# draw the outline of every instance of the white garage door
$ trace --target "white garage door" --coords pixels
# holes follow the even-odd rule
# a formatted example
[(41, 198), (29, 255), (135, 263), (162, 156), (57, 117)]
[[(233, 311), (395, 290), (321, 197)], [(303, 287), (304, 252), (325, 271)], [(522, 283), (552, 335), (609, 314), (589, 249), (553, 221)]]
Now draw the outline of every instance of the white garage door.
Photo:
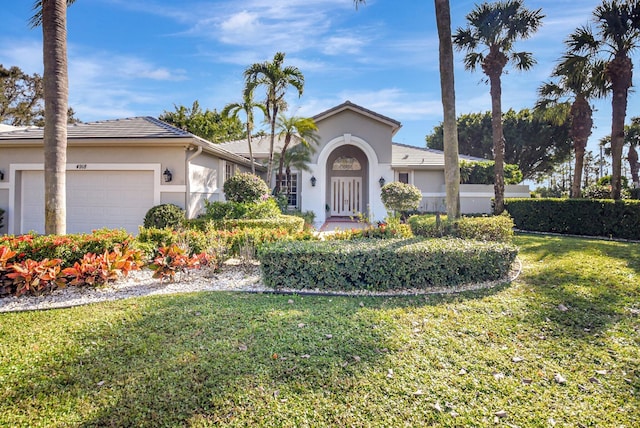
[[(132, 233), (137, 234), (139, 225), (143, 223), (144, 215), (154, 204), (154, 171), (77, 171), (69, 170), (67, 174), (67, 233), (89, 233), (94, 229), (105, 228), (123, 228)], [(29, 231), (44, 232), (44, 171), (22, 171), (21, 206), (22, 220), (20, 230), (22, 234)]]

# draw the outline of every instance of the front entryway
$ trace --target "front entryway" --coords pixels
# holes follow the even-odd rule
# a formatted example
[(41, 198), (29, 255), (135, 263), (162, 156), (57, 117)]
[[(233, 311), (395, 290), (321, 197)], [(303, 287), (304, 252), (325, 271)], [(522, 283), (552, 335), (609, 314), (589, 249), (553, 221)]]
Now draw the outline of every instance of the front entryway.
[(351, 216), (356, 214), (362, 212), (362, 179), (359, 177), (331, 177), (331, 208), (330, 210), (331, 216)]

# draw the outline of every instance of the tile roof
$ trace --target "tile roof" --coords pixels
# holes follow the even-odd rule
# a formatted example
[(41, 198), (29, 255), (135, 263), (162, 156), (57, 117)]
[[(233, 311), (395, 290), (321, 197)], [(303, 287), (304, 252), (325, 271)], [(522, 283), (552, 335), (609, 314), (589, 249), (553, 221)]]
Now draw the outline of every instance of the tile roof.
[[(444, 152), (437, 150), (413, 146), (397, 143), (392, 143), (392, 167), (395, 168), (415, 168), (444, 167)], [(458, 156), (462, 160), (473, 160), (477, 161), (486, 159), (479, 158), (463, 155)]]
[[(79, 139), (114, 138), (122, 139), (137, 138), (188, 138), (193, 136), (190, 133), (170, 125), (152, 117), (147, 116), (145, 117), (136, 117), (85, 123), (73, 124), (68, 125), (68, 140)], [(43, 128), (29, 128), (25, 129), (17, 130), (6, 132), (0, 132), (0, 140), (39, 139), (43, 139)]]
[[(255, 158), (265, 158), (269, 156), (270, 135), (258, 136), (252, 137), (252, 150)], [(249, 151), (247, 139), (242, 139), (228, 142), (220, 143), (219, 146), (231, 152), (244, 156), (249, 157)], [(276, 134), (274, 148), (274, 152), (280, 152), (283, 144), (283, 142)], [(293, 141), (291, 146), (295, 145)]]

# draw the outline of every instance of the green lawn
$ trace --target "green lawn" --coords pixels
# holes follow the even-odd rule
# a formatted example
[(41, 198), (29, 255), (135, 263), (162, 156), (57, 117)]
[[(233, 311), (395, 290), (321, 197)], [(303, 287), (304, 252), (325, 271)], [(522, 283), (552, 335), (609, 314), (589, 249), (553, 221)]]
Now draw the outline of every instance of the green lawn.
[(494, 424), (523, 427), (640, 427), (640, 244), (552, 237), (518, 236), (524, 270), (516, 282), (497, 289), (463, 295), (391, 298), (301, 297), (217, 292), (134, 299), (62, 310), (0, 315), (0, 426), (389, 426), (489, 426)]

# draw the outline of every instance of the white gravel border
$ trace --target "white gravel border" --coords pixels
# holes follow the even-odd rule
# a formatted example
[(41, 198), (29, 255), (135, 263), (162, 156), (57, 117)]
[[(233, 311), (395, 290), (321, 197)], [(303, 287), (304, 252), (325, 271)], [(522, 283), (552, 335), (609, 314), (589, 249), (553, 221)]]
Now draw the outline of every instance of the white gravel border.
[(66, 308), (100, 302), (145, 296), (205, 291), (228, 291), (262, 293), (303, 294), (346, 296), (399, 296), (454, 293), (490, 288), (516, 280), (523, 266), (518, 258), (507, 278), (502, 280), (449, 287), (430, 287), (426, 289), (417, 289), (395, 290), (387, 292), (352, 291), (346, 292), (329, 292), (319, 289), (271, 289), (263, 284), (259, 266), (257, 262), (242, 263), (234, 258), (226, 262), (219, 272), (214, 272), (210, 269), (193, 270), (186, 274), (178, 274), (175, 282), (155, 280), (150, 270), (135, 271), (120, 280), (101, 287), (69, 287), (55, 290), (49, 294), (38, 296), (5, 297), (0, 299), (0, 313), (9, 312)]

